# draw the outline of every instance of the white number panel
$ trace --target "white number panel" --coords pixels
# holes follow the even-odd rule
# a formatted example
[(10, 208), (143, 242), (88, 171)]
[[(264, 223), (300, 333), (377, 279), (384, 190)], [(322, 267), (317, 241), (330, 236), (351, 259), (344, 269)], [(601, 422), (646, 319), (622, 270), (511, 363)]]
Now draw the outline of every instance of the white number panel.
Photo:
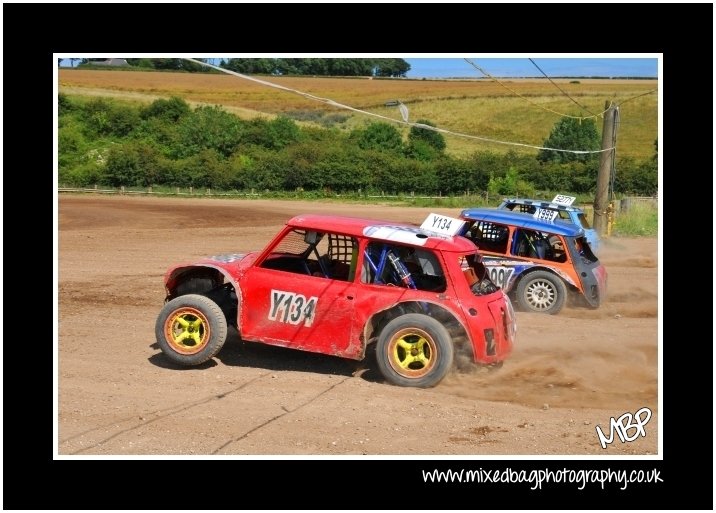
[(540, 208), (537, 208), (533, 216), (535, 219), (548, 221), (552, 221), (558, 216), (558, 212), (554, 210), (548, 210)]
[(268, 319), (272, 321), (281, 322), (296, 325), (303, 322), (306, 327), (310, 327), (314, 319), (314, 315), (318, 300), (315, 296), (308, 298), (301, 294), (271, 289), (271, 305), (268, 315)]
[(555, 196), (555, 197), (552, 201), (552, 203), (568, 206), (572, 205), (572, 204), (576, 199), (576, 197), (568, 196), (559, 194)]
[(458, 219), (433, 213), (430, 213), (421, 225), (421, 229), (428, 231), (440, 233), (446, 235), (456, 235), (464, 225), (465, 221)]

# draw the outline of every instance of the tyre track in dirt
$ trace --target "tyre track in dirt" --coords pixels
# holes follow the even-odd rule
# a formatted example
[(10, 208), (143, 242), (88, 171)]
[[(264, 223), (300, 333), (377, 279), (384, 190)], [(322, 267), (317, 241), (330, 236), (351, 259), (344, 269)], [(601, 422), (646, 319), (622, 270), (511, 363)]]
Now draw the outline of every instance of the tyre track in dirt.
[(239, 436), (229, 440), (210, 453), (215, 455), (218, 454), (227, 447), (232, 444), (237, 443), (244, 439), (250, 435), (287, 415), (293, 413), (302, 408), (312, 403), (325, 394), (329, 392), (349, 379), (351, 377), (346, 377), (336, 383), (331, 385), (314, 396), (296, 407), (290, 410), (283, 406), (280, 407), (284, 410), (284, 412), (271, 418), (249, 430)]
[[(135, 424), (115, 432), (108, 436), (81, 448), (70, 452), (70, 454), (80, 454), (105, 444), (121, 436), (155, 423), (189, 409), (204, 405), (214, 401), (219, 401), (234, 393), (238, 392), (271, 373), (264, 373), (240, 385), (220, 394), (211, 396), (187, 403), (163, 409), (141, 414), (140, 418), (141, 422)], [(102, 430), (106, 430), (115, 425), (131, 421), (137, 419), (134, 416), (126, 419), (120, 419), (109, 424), (96, 427), (69, 437), (61, 441), (59, 445), (68, 444), (81, 438), (94, 431)], [(148, 417), (154, 417), (148, 420), (143, 420)]]

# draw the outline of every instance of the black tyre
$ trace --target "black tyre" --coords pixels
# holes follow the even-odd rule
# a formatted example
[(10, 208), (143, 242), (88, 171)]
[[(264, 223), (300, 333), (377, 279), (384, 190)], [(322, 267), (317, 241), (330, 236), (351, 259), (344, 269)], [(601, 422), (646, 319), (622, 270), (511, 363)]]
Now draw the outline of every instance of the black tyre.
[(544, 271), (535, 271), (528, 274), (521, 279), (516, 290), (517, 300), (520, 306), (526, 310), (539, 313), (556, 314), (562, 310), (567, 296), (567, 289), (563, 281), (557, 276), (551, 273)]
[(196, 276), (181, 283), (176, 287), (175, 296), (179, 296), (189, 294), (197, 294), (204, 293), (215, 287), (214, 281), (209, 277)]
[(454, 351), (451, 338), (446, 328), (438, 321), (423, 314), (409, 313), (391, 320), (381, 331), (376, 345), (376, 359), (379, 370), (386, 380), (395, 385), (414, 387), (432, 387), (439, 383), (451, 369), (454, 357)]
[(178, 364), (187, 366), (198, 365), (210, 359), (217, 354), (227, 339), (227, 322), (224, 314), (219, 306), (213, 301), (207, 297), (195, 294), (188, 294), (176, 298), (166, 303), (159, 314), (155, 326), (155, 335), (160, 348), (171, 361)]

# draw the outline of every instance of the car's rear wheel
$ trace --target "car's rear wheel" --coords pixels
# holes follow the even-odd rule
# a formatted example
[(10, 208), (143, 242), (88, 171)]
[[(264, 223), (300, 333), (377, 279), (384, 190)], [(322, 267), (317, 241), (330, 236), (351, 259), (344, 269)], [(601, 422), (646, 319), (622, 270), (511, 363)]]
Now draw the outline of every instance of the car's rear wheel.
[(219, 352), (227, 338), (227, 322), (224, 314), (219, 306), (212, 300), (205, 296), (194, 294), (188, 294), (176, 298), (166, 303), (160, 312), (155, 325), (155, 333), (156, 339), (161, 349), (168, 358), (175, 363), (186, 366), (197, 365), (209, 360)]
[(452, 340), (446, 328), (437, 320), (422, 314), (411, 313), (402, 315), (390, 321), (382, 330), (379, 336), (376, 349), (376, 359), (379, 370), (388, 381), (398, 386), (423, 387), (434, 386), (442, 380), (452, 367), (454, 356)]
[(564, 305), (567, 293), (567, 289), (563, 281), (555, 275), (545, 271), (535, 271), (528, 274), (521, 279), (516, 291), (518, 304), (524, 309), (539, 313), (556, 314), (560, 312)]

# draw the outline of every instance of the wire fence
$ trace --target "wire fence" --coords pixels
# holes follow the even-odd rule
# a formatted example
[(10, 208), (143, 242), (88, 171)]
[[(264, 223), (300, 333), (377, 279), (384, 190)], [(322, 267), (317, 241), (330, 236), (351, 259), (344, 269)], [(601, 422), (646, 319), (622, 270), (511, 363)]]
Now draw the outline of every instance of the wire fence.
[[(417, 194), (413, 192), (405, 193), (369, 193), (359, 190), (355, 192), (337, 193), (327, 191), (313, 192), (306, 192), (302, 190), (290, 191), (274, 191), (266, 190), (258, 193), (255, 189), (248, 191), (213, 191), (209, 188), (196, 188), (192, 187), (155, 190), (153, 187), (141, 188), (128, 188), (124, 186), (117, 188), (100, 188), (96, 185), (91, 188), (58, 187), (58, 193), (85, 193), (131, 195), (166, 196), (219, 197), (262, 197), (273, 198), (292, 197), (309, 199), (314, 197), (331, 198), (337, 198), (398, 199), (425, 199), (438, 200), (470, 198), (477, 198), (488, 203), (490, 199), (489, 192), (467, 191), (459, 195), (434, 195), (430, 196)], [(493, 201), (499, 197), (493, 195)]]
[[(306, 192), (302, 190), (290, 191), (272, 191), (268, 190), (260, 191), (253, 189), (249, 191), (218, 191), (207, 188), (182, 187), (156, 189), (152, 187), (140, 188), (128, 188), (123, 186), (118, 188), (101, 188), (97, 185), (89, 188), (61, 187), (57, 189), (59, 193), (88, 193), (113, 195), (168, 196), (206, 198), (255, 198), (278, 199), (338, 199), (402, 201), (425, 200), (439, 201), (462, 206), (485, 206), (498, 203), (505, 195), (491, 195), (486, 191), (474, 191), (468, 190), (459, 195), (421, 195), (413, 192), (396, 194), (382, 192), (378, 194), (359, 190), (354, 192), (342, 193), (336, 193), (328, 191), (314, 191)], [(656, 196), (633, 196), (620, 199), (618, 205), (619, 212), (628, 212), (634, 205), (649, 205), (655, 208), (659, 205)], [(581, 203), (573, 205), (582, 208), (588, 216), (593, 212), (593, 203)]]
[(655, 196), (633, 196), (631, 197), (625, 197), (620, 200), (619, 207), (620, 211), (624, 212), (628, 212), (631, 208), (637, 205), (641, 205), (650, 206), (655, 208), (658, 207), (658, 198)]

